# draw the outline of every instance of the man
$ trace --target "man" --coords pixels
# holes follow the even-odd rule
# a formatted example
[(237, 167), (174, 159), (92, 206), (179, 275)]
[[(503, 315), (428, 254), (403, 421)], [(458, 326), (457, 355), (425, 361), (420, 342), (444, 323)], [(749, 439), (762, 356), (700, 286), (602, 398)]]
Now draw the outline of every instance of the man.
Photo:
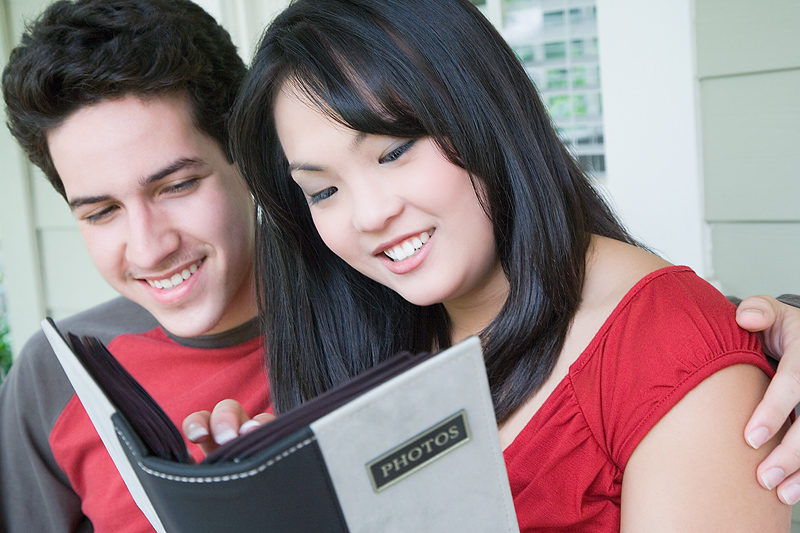
[[(184, 416), (231, 396), (244, 403), (251, 415), (271, 409), (258, 327), (254, 273), (254, 203), (227, 151), (226, 116), (246, 69), (227, 33), (206, 12), (188, 0), (87, 0), (52, 4), (30, 28), (12, 54), (2, 79), (10, 129), (32, 160), (68, 202), (96, 268), (123, 297), (60, 323), (63, 330), (98, 336), (165, 410), (179, 428)], [(134, 503), (55, 358), (40, 334), (27, 344), (0, 392), (0, 520), (8, 531), (152, 531), (151, 527)], [(197, 445), (186, 443), (197, 458), (202, 456)]]
[[(225, 117), (245, 70), (228, 36), (206, 13), (187, 0), (84, 0), (76, 3), (61, 1), (48, 8), (13, 53), (2, 80), (12, 133), (72, 208), (91, 256), (106, 280), (125, 296), (60, 323), (62, 329), (100, 337), (179, 425), (184, 416), (229, 397), (243, 403), (249, 415), (269, 409), (268, 390), (261, 360), (261, 342), (252, 319), (256, 313), (253, 278), (253, 206), (226, 154)], [(148, 531), (152, 530), (129, 496), (42, 335), (37, 335), (26, 345), (0, 392), (0, 525), (11, 531)], [(214, 427), (214, 433), (230, 438), (237, 432)], [(785, 313), (785, 309), (767, 305), (767, 312)]]

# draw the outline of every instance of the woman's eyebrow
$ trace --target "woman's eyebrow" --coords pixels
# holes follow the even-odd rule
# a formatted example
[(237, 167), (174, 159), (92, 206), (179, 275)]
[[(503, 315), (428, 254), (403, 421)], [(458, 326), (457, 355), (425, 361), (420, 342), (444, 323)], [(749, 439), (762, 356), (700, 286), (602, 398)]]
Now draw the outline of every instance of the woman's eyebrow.
[(289, 168), (290, 172), (292, 171), (299, 170), (313, 172), (319, 172), (324, 170), (324, 167), (317, 165), (308, 164), (300, 163), (290, 163)]
[[(305, 163), (293, 163), (289, 162), (289, 172), (297, 170), (313, 172), (318, 172), (322, 171), (326, 168), (323, 166)], [(368, 134), (364, 132), (358, 131), (348, 147), (349, 151), (353, 152), (357, 151), (360, 146), (368, 136)]]
[(363, 142), (366, 139), (367, 135), (365, 132), (358, 131), (356, 135), (350, 144), (349, 149), (351, 152), (355, 152)]

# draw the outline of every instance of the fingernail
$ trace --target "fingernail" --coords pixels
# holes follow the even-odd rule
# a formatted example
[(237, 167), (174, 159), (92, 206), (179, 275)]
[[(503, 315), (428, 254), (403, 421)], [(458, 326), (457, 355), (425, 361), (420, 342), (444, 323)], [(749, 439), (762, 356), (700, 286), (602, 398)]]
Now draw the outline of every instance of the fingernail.
[(763, 318), (765, 314), (761, 310), (753, 308), (748, 308), (741, 311), (741, 314), (753, 314)]
[(765, 427), (759, 427), (751, 432), (745, 437), (749, 445), (755, 449), (757, 449), (767, 441), (769, 437), (769, 430)]
[(239, 434), (242, 435), (246, 433), (255, 428), (260, 426), (259, 422), (251, 419), (244, 423), (242, 425), (239, 430)]
[(778, 467), (774, 467), (766, 471), (761, 477), (762, 481), (764, 485), (768, 490), (772, 490), (774, 488), (785, 478), (784, 470)]
[(799, 501), (800, 501), (800, 485), (796, 484), (792, 484), (787, 487), (780, 490), (781, 499), (788, 505), (793, 505)]
[(187, 436), (188, 440), (192, 442), (196, 442), (200, 439), (204, 437), (208, 436), (208, 432), (201, 424), (193, 423), (188, 426), (187, 432)]
[(219, 424), (221, 425), (215, 426), (214, 439), (217, 444), (222, 445), (227, 443), (234, 439), (238, 436), (237, 432), (229, 426), (225, 424)]

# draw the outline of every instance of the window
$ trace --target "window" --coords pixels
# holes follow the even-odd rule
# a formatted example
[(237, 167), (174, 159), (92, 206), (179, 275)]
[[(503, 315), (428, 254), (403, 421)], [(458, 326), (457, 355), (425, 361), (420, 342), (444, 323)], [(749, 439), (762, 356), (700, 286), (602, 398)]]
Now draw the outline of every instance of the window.
[(580, 163), (595, 177), (602, 178), (605, 172), (604, 139), (598, 49), (596, 0), (472, 0), (498, 28), (525, 66), (526, 70), (540, 92), (543, 100), (562, 138), (570, 147)]
[(547, 71), (547, 89), (564, 89), (568, 88), (568, 71), (565, 69), (551, 69)]
[(556, 59), (562, 59), (566, 57), (566, 42), (551, 42), (544, 44), (544, 54), (545, 58), (549, 60)]
[(513, 47), (514, 51), (523, 63), (530, 63), (535, 60), (534, 47), (530, 45), (521, 45), (523, 46)]
[(552, 12), (545, 12), (543, 16), (543, 24), (545, 27), (562, 26), (565, 24), (565, 15), (564, 11), (554, 11)]
[(592, 5), (587, 5), (577, 8), (571, 8), (569, 11), (569, 21), (571, 25), (579, 25), (584, 23), (591, 24), (596, 24), (596, 6)]

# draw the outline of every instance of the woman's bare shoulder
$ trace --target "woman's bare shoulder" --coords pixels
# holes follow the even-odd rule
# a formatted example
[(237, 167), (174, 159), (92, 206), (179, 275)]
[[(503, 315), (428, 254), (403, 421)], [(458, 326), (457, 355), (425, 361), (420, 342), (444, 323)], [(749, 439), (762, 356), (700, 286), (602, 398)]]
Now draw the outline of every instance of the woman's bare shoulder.
[(539, 390), (514, 413), (506, 421), (500, 429), (501, 442), (505, 448), (512, 442), (568, 372), (570, 367), (585, 349), (610, 314), (631, 288), (642, 278), (651, 272), (671, 265), (659, 257), (631, 245), (603, 237), (594, 236), (587, 256), (586, 271), (580, 305), (574, 317), (557, 362), (549, 377)]
[(583, 304), (588, 308), (613, 308), (637, 282), (652, 272), (672, 265), (668, 261), (650, 252), (629, 244), (605, 237), (594, 236), (587, 260), (587, 266), (582, 296)]

